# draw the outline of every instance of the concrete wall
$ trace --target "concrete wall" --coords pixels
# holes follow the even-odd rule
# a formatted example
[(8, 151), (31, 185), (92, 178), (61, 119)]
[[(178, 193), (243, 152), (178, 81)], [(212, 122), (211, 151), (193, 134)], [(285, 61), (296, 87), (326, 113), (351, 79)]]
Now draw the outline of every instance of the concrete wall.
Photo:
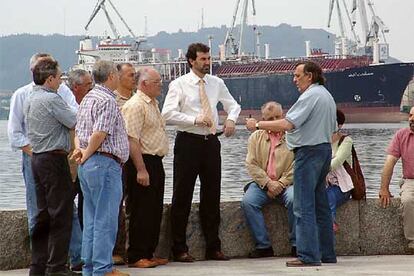
[[(365, 201), (351, 201), (339, 208), (337, 216), (337, 220), (340, 226), (340, 230), (336, 237), (336, 250), (339, 255), (407, 254), (406, 242), (403, 235), (400, 205), (400, 199), (392, 199), (391, 207), (384, 209), (380, 207), (377, 199), (369, 199)], [(27, 267), (30, 263), (29, 239), (27, 232), (27, 221), (25, 211), (0, 211), (0, 270), (13, 269)], [(245, 222), (239, 202), (222, 202), (221, 207), (221, 220), (220, 235), (222, 242), (222, 250), (231, 257), (246, 257), (255, 246)], [(273, 204), (266, 207), (264, 211), (275, 254), (281, 256), (290, 254), (290, 247), (287, 234), (288, 229), (287, 222), (287, 214), (285, 209), (279, 205)], [(205, 245), (199, 222), (198, 204), (193, 204), (187, 231), (187, 239), (191, 254), (198, 259), (203, 259)], [(170, 219), (169, 214), (170, 205), (165, 205), (163, 222), (161, 228), (161, 234), (158, 252), (159, 256), (168, 257), (170, 253), (171, 241), (169, 234)]]

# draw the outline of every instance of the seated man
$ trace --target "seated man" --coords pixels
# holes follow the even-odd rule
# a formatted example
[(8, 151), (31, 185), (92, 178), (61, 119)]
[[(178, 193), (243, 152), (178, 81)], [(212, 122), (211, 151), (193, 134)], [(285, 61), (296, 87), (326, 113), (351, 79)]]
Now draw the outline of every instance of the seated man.
[[(255, 250), (248, 254), (250, 258), (272, 257), (274, 254), (267, 232), (262, 211), (263, 206), (270, 203), (274, 200), (282, 204), (288, 209), (289, 237), (292, 248), (292, 255), (296, 255), (295, 230), (295, 220), (293, 212), (293, 164), (294, 156), (293, 152), (289, 151), (285, 141), (284, 132), (272, 132), (264, 130), (256, 130), (250, 137), (248, 143), (248, 151), (246, 159), (246, 165), (248, 172), (253, 179), (253, 182), (249, 183), (242, 201), (242, 207), (249, 227), (256, 243)], [(262, 112), (263, 120), (269, 121), (274, 120), (281, 119), (283, 113), (281, 105), (275, 102), (269, 102), (262, 106)]]
[(387, 155), (381, 178), (381, 186), (379, 196), (382, 207), (386, 208), (390, 203), (390, 199), (392, 196), (389, 190), (389, 185), (392, 177), (394, 166), (401, 157), (402, 163), (403, 181), (401, 187), (401, 201), (403, 213), (402, 214), (403, 218), (404, 234), (408, 242), (408, 250), (414, 254), (414, 160), (413, 156), (414, 148), (414, 107), (412, 107), (409, 116), (409, 127), (401, 129), (395, 134), (387, 150)]

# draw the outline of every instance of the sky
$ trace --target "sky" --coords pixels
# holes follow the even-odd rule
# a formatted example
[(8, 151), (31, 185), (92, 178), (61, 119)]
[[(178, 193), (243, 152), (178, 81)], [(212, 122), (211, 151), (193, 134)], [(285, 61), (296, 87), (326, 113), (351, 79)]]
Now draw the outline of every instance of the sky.
[[(204, 9), (204, 27), (219, 27), (223, 25), (230, 25), (235, 5), (237, 0), (206, 0), (202, 1), (190, 0), (111, 0), (130, 27), (138, 35), (144, 34), (145, 28), (145, 16), (147, 20), (147, 31), (150, 36), (162, 31), (170, 32), (177, 32), (180, 28), (184, 31), (196, 31), (201, 24), (201, 10)], [(86, 34), (84, 28), (98, 0), (0, 0), (0, 36), (23, 33), (40, 34), (48, 34), (57, 33), (69, 35), (81, 35)], [(337, 22), (334, 17), (333, 27), (327, 29), (329, 0), (255, 0), (256, 16), (252, 16), (250, 11), (248, 20), (250, 24), (277, 26), (282, 23), (309, 28), (321, 28), (335, 33), (339, 30)], [(414, 0), (372, 0), (376, 14), (384, 21), (390, 31), (387, 35), (387, 40), (390, 45), (390, 55), (404, 61), (414, 61)], [(103, 35), (110, 31), (104, 15), (101, 11), (93, 21), (88, 31), (89, 35)], [(107, 8), (121, 35), (127, 35), (127, 30), (117, 18), (108, 2)], [(346, 0), (349, 6), (352, 1)]]

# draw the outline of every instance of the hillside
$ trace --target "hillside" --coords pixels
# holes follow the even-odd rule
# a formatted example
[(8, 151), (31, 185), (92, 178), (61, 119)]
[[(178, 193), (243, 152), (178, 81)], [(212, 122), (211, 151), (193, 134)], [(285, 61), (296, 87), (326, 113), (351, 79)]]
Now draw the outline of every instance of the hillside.
[[(76, 51), (78, 47), (81, 36), (65, 36), (57, 34), (51, 35), (18, 34), (0, 37), (0, 90), (14, 90), (30, 81), (31, 77), (28, 68), (29, 59), (35, 52), (47, 52), (52, 54), (59, 62), (64, 71), (68, 70), (77, 60)], [(282, 24), (278, 26), (259, 26), (262, 33), (261, 39), (261, 43), (269, 43), (271, 57), (279, 57), (284, 56), (288, 57), (301, 56), (305, 54), (305, 41), (310, 40), (313, 48), (321, 48), (325, 51), (333, 53), (333, 41), (335, 36), (321, 29), (304, 29), (298, 26), (293, 26), (286, 24)], [(209, 35), (213, 35), (213, 55), (218, 54), (218, 45), (223, 43), (227, 29), (224, 25), (220, 27), (203, 28), (197, 32), (187, 32), (179, 31), (175, 33), (160, 32), (154, 36), (149, 37), (145, 47), (154, 48), (167, 48), (172, 50), (173, 56), (177, 56), (177, 49), (181, 48), (185, 50), (190, 43), (199, 41), (206, 43)], [(255, 39), (253, 28), (249, 27), (246, 33), (246, 52), (254, 52)], [(93, 39), (95, 43), (99, 40), (96, 36)], [(126, 36), (125, 40), (131, 39)]]

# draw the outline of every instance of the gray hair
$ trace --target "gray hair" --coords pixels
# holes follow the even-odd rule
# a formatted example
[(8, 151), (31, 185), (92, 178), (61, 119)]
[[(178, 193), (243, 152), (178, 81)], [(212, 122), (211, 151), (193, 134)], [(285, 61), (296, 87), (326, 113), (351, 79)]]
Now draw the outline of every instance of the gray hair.
[(139, 85), (144, 81), (149, 79), (149, 75), (151, 71), (156, 71), (153, 67), (147, 66), (139, 68), (136, 74), (136, 83)]
[(54, 58), (49, 54), (47, 53), (38, 53), (34, 54), (30, 59), (30, 62), (29, 67), (30, 65), (30, 69), (32, 72), (36, 64), (39, 59), (44, 57), (48, 57), (52, 59)]
[(268, 101), (270, 102), (266, 102), (261, 108), (261, 110), (262, 112), (267, 109), (267, 110), (272, 111), (277, 108), (280, 108), (282, 111), (282, 105), (279, 103), (275, 101)]
[(68, 87), (72, 90), (73, 90), (74, 85), (81, 85), (83, 80), (81, 79), (85, 76), (89, 74), (89, 72), (85, 70), (81, 69), (77, 69), (70, 72), (69, 71), (67, 82)]
[(112, 73), (116, 73), (117, 71), (116, 66), (114, 62), (103, 60), (98, 60), (94, 65), (92, 72), (92, 73), (95, 83), (100, 84), (105, 83), (108, 79), (109, 75)]

